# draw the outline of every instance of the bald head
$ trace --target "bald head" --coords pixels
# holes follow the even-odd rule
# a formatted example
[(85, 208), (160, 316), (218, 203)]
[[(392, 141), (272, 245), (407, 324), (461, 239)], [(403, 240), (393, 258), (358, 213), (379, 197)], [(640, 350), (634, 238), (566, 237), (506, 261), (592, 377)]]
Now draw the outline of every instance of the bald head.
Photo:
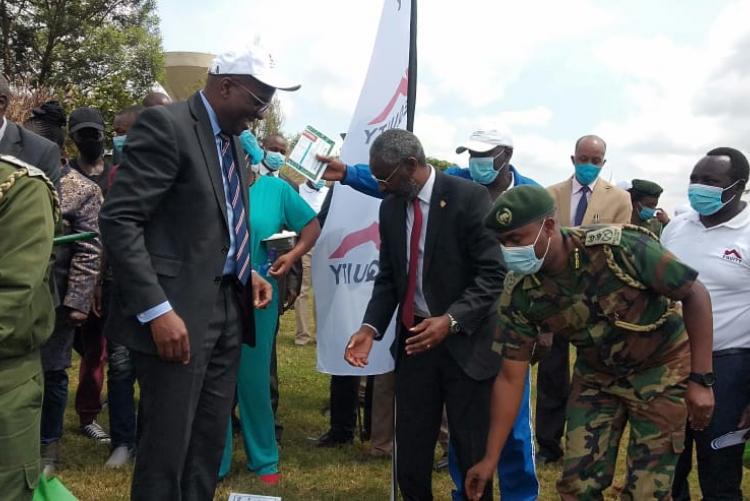
[(571, 158), (573, 165), (590, 163), (599, 167), (603, 166), (606, 161), (606, 142), (598, 136), (594, 135), (584, 135), (576, 141), (574, 154)]
[(172, 99), (167, 95), (163, 93), (159, 92), (152, 92), (147, 95), (143, 100), (142, 105), (147, 108), (150, 107), (163, 105), (167, 105), (172, 103)]
[(288, 145), (286, 139), (282, 135), (278, 134), (270, 134), (265, 137), (262, 142), (263, 148), (267, 151), (271, 151), (279, 153), (286, 155), (287, 153)]

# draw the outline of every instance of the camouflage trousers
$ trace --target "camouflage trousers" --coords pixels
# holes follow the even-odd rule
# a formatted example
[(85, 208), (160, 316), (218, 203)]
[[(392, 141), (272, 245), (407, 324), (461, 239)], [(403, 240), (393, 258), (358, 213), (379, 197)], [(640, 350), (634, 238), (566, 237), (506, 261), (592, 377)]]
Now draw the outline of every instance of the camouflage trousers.
[(687, 414), (685, 401), (686, 387), (684, 383), (666, 387), (663, 391), (651, 394), (648, 399), (641, 397), (634, 389), (615, 384), (604, 387), (574, 373), (567, 411), (566, 447), (562, 477), (556, 486), (562, 500), (603, 500), (603, 491), (612, 484), (619, 446), (626, 422), (630, 424), (630, 435), (627, 451), (627, 477), (621, 496), (622, 500), (669, 500), (676, 463), (684, 447), (684, 426)]

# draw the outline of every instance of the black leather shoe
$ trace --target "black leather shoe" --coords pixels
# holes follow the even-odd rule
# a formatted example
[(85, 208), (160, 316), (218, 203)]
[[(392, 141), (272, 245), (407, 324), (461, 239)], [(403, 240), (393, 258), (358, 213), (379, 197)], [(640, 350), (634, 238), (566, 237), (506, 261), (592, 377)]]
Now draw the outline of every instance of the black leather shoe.
[(318, 439), (316, 443), (316, 447), (323, 448), (330, 448), (348, 445), (353, 443), (353, 437), (344, 437), (329, 430)]

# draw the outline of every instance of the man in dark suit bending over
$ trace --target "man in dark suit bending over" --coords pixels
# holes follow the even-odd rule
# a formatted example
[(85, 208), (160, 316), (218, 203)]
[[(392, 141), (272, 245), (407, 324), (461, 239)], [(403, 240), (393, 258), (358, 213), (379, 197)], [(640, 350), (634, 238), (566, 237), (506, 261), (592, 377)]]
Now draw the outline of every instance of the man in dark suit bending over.
[[(426, 163), (424, 151), (417, 137), (404, 130), (394, 129), (385, 132), (374, 141), (370, 151), (370, 166), (381, 190), (387, 193), (380, 209), (380, 269), (362, 326), (351, 338), (345, 353), (346, 360), (357, 368), (366, 365), (373, 341), (380, 340), (397, 309), (397, 333), (393, 351), (396, 361), (396, 412), (397, 476), (401, 492), (406, 500), (432, 500), (431, 478), (434, 450), (440, 426), (443, 406), (447, 409), (450, 434), (457, 451), (461, 475), (465, 475), (474, 458), (482, 458), (482, 438), (487, 436), (489, 421), (489, 404), (492, 381), (499, 368), (499, 360), (490, 349), (497, 320), (494, 307), (502, 288), (500, 255), (498, 243), (482, 224), (491, 204), (488, 192), (481, 186), (463, 179), (447, 176)], [(491, 486), (487, 486), (484, 499), (492, 499)]]
[(108, 328), (111, 337), (131, 350), (140, 387), (144, 418), (132, 485), (132, 500), (212, 500), (235, 388), (241, 342), (254, 345), (253, 307), (265, 307), (271, 298), (271, 286), (250, 268), (247, 186), (249, 169), (237, 137), (251, 121), (262, 119), (277, 89), (296, 90), (300, 86), (285, 84), (277, 74), (270, 54), (257, 47), (244, 52), (219, 55), (210, 66), (205, 88), (184, 102), (145, 109), (129, 132), (121, 164), (101, 215), (101, 231), (114, 274), (115, 292)]

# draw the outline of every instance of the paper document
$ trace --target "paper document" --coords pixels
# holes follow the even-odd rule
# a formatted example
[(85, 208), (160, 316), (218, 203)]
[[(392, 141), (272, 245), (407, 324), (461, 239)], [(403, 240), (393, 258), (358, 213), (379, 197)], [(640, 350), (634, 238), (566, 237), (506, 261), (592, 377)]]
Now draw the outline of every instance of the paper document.
[(718, 437), (711, 442), (711, 446), (713, 450), (721, 449), (741, 444), (747, 441), (746, 436), (750, 430), (749, 428), (739, 430), (730, 432)]
[(261, 495), (257, 495), (238, 493), (230, 493), (228, 501), (282, 501), (282, 497), (265, 496)]
[(295, 170), (311, 181), (315, 182), (319, 181), (322, 176), (326, 166), (321, 162), (316, 159), (316, 155), (322, 155), (326, 156), (330, 155), (333, 150), (335, 145), (335, 141), (311, 126), (307, 126), (301, 135), (288, 158), (287, 163)]

